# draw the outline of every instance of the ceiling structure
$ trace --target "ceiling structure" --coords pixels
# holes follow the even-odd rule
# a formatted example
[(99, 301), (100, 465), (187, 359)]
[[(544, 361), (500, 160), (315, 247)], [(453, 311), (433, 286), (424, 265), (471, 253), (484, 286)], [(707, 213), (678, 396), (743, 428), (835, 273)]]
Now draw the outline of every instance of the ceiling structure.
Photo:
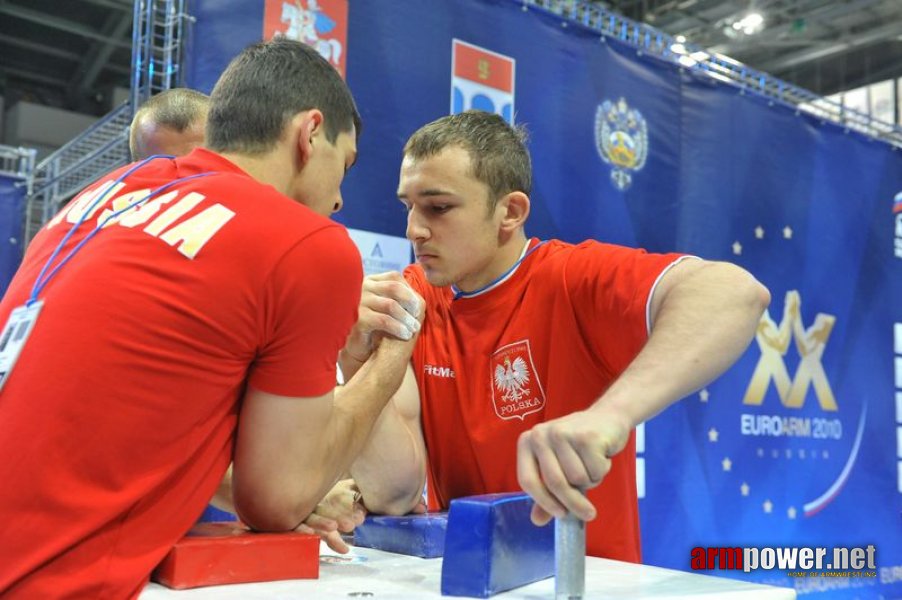
[[(710, 49), (823, 95), (902, 75), (902, 0), (610, 0), (599, 3), (638, 21), (646, 22), (672, 35), (684, 35), (689, 42)], [(99, 115), (109, 111), (112, 87), (128, 87), (131, 51), (132, 0), (0, 0), (0, 92), (5, 96), (7, 108), (20, 98), (39, 103)], [(763, 29), (750, 36), (732, 25), (753, 10), (764, 15)], [(422, 0), (433, 2), (455, 0)]]
[(110, 97), (113, 86), (129, 87), (131, 58), (133, 7), (132, 0), (0, 0), (0, 91), (6, 98), (7, 108), (20, 99), (90, 114), (103, 114), (110, 109)]
[[(681, 35), (689, 42), (726, 56), (821, 95), (828, 95), (891, 78), (902, 77), (902, 0), (609, 0), (601, 4), (632, 19), (645, 22), (674, 36)], [(742, 29), (742, 19), (754, 11), (764, 16), (760, 31), (747, 35)]]

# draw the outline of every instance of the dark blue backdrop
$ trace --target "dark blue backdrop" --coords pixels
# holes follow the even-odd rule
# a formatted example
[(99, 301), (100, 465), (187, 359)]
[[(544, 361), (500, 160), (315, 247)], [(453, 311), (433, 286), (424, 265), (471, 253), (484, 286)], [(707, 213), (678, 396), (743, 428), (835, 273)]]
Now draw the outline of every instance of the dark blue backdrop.
[[(576, 241), (589, 238), (732, 261), (750, 270), (771, 289), (773, 329), (763, 324), (759, 338), (726, 376), (652, 420), (646, 427), (646, 496), (641, 501), (645, 561), (686, 570), (693, 546), (877, 545), (878, 577), (871, 579), (790, 579), (783, 571), (739, 576), (837, 597), (902, 597), (902, 469), (896, 439), (902, 420), (895, 407), (893, 325), (902, 321), (902, 260), (893, 257), (893, 198), (902, 188), (902, 154), (871, 140), (650, 57), (616, 41), (509, 0), (372, 0), (350, 3), (346, 72), (365, 121), (358, 164), (346, 179), (343, 221), (350, 227), (403, 236), (404, 214), (395, 198), (400, 151), (407, 136), (424, 123), (449, 112), (453, 37), (516, 60), (515, 120), (529, 126), (536, 181), (528, 234)], [(188, 84), (208, 92), (224, 66), (242, 47), (262, 36), (262, 5), (234, 0), (195, 0), (191, 9), (197, 19)], [(643, 149), (648, 153), (642, 169), (626, 169), (632, 183), (620, 190), (611, 178), (612, 165), (602, 159), (595, 119), (599, 104), (621, 100), (630, 123), (620, 140), (635, 155)], [(762, 416), (808, 424), (801, 436), (765, 435), (750, 424)], [(782, 366), (805, 402), (793, 404), (788, 390), (781, 396), (770, 377)], [(764, 377), (752, 404), (742, 403), (761, 360)], [(801, 301), (783, 316), (787, 297)]]
[(4, 176), (0, 176), (0, 294), (4, 293), (18, 267), (22, 257), (21, 245), (24, 226), (23, 222), (26, 190), (23, 180)]

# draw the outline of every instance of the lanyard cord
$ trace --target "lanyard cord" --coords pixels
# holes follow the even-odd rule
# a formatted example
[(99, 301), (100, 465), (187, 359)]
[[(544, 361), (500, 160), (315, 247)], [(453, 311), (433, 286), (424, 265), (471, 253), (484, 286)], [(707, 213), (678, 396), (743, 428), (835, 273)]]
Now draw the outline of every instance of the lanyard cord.
[(93, 214), (96, 209), (107, 197), (112, 191), (130, 175), (155, 158), (175, 158), (169, 155), (154, 155), (136, 164), (114, 181), (83, 213), (70, 229), (59, 243), (42, 269), (33, 286), (31, 295), (25, 306), (29, 306), (37, 301), (40, 294), (52, 278), (72, 259), (75, 254), (111, 220), (126, 212), (143, 204), (151, 198), (179, 183), (203, 177), (214, 174), (214, 172), (205, 172), (176, 179), (152, 191), (147, 195), (114, 212), (106, 217), (82, 240), (47, 274), (49, 268), (68, 241), (89, 215)]

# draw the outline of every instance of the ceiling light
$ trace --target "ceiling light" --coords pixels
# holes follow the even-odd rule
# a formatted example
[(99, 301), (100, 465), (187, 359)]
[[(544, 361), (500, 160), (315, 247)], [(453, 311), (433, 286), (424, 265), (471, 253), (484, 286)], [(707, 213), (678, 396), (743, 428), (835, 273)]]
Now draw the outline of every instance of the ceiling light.
[(683, 43), (675, 43), (670, 46), (670, 50), (675, 53), (680, 54), (686, 54), (686, 49)]
[(741, 31), (747, 35), (753, 35), (762, 29), (764, 24), (764, 18), (762, 14), (757, 12), (751, 12), (746, 15), (732, 24), (732, 28), (738, 31)]
[(746, 28), (756, 28), (763, 25), (764, 19), (760, 13), (754, 12), (750, 13), (743, 18), (744, 26)]

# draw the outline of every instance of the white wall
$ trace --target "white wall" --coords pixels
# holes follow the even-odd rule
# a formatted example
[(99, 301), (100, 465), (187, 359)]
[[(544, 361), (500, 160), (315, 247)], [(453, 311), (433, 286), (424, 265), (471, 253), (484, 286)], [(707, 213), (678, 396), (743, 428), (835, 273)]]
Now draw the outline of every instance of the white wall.
[(3, 120), (3, 143), (13, 146), (33, 147), (39, 150), (39, 158), (67, 142), (86, 129), (96, 121), (96, 117), (56, 108), (44, 106), (25, 101), (19, 101), (5, 112)]

